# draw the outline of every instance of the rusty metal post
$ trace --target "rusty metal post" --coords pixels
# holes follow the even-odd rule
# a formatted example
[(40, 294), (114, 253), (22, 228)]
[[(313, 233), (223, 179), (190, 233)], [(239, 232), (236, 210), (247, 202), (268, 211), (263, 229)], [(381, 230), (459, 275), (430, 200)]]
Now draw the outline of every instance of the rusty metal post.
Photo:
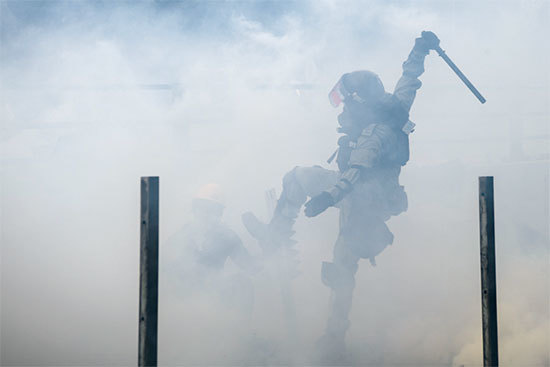
[(494, 203), (493, 184), (493, 176), (479, 177), (479, 204), (480, 226), (480, 248), (481, 282), (482, 318), (483, 344), (483, 351), (484, 367), (490, 367), (498, 366), (498, 344), (496, 278), (495, 253)]
[(159, 242), (159, 177), (141, 177), (141, 220), (140, 225), (141, 229), (140, 240), (140, 289), (139, 314), (138, 366), (157, 366), (157, 341), (158, 319), (158, 268), (159, 250), (158, 246)]

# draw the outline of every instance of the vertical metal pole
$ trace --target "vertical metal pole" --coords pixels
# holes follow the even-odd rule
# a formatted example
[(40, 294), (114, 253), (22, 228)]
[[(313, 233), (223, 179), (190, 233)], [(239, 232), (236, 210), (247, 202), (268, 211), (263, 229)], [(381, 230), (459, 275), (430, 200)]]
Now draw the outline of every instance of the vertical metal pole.
[(483, 340), (483, 350), (484, 366), (489, 367), (498, 366), (498, 342), (497, 319), (496, 275), (495, 262), (495, 240), (494, 217), (494, 209), (493, 176), (479, 177), (479, 203), (480, 225), (480, 248), (481, 282), (482, 318)]
[(138, 366), (157, 366), (157, 340), (158, 318), (158, 267), (159, 251), (158, 247), (159, 241), (159, 177), (141, 177), (141, 213), (140, 258), (140, 292), (139, 321)]

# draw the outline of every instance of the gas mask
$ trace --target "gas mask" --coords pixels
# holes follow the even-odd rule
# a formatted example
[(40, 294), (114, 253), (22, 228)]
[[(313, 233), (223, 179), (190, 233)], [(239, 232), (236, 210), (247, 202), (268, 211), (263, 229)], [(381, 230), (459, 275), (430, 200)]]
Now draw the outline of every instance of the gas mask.
[(363, 128), (367, 126), (372, 119), (373, 114), (371, 109), (365, 106), (352, 103), (345, 103), (342, 112), (338, 115), (337, 119), (340, 126), (336, 131), (343, 133), (353, 136), (359, 134)]
[(333, 107), (338, 107), (343, 101), (344, 105), (342, 113), (338, 116), (338, 120), (340, 127), (337, 131), (351, 135), (355, 135), (361, 131), (365, 126), (374, 121), (375, 114), (374, 110), (376, 105), (385, 92), (382, 83), (377, 75), (369, 71), (356, 71), (351, 73), (347, 73), (342, 76), (331, 90), (329, 94), (329, 101)]

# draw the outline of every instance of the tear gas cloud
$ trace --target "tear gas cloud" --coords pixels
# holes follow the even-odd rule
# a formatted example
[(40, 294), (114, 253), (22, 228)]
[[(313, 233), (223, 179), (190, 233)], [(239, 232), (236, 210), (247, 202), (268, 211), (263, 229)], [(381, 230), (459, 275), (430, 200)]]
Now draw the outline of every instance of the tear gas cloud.
[[(128, 365), (136, 363), (139, 265), (139, 176), (160, 175), (160, 278), (159, 363), (164, 365), (263, 364), (309, 364), (313, 346), (326, 324), (329, 290), (320, 282), (320, 263), (330, 260), (337, 229), (337, 209), (331, 209), (314, 219), (299, 218), (295, 228), (301, 274), (292, 281), (298, 331), (291, 349), (277, 278), (262, 272), (253, 277), (256, 305), (247, 317), (221, 306), (219, 300), (206, 295), (186, 297), (163, 267), (171, 260), (162, 245), (191, 218), (190, 203), (195, 192), (205, 183), (218, 182), (226, 193), (225, 223), (240, 235), (252, 256), (261, 257), (260, 249), (241, 224), (240, 215), (249, 210), (268, 218), (263, 192), (273, 186), (280, 193), (282, 176), (296, 165), (323, 165), (336, 146), (337, 111), (329, 105), (326, 94), (343, 73), (364, 68), (378, 73), (389, 92), (401, 74), (401, 65), (422, 30), (432, 30), (441, 38), (441, 45), (489, 101), (482, 106), (435, 53), (429, 54), (411, 117), (418, 127), (411, 137), (411, 159), (400, 176), (409, 196), (409, 210), (388, 222), (396, 240), (377, 259), (377, 267), (360, 261), (347, 341), (354, 365), (478, 365), (482, 364), (477, 197), (477, 175), (495, 175), (497, 264), (500, 357), (502, 365), (550, 366), (549, 346), (549, 89), (548, 2), (539, 1), (477, 2), (473, 1), (367, 2), (322, 0), (301, 2), (231, 1), (223, 2), (173, 1), (108, 2), (100, 1), (1, 1), (1, 230), (1, 365)], [(228, 261), (226, 273), (236, 273), (236, 267)]]

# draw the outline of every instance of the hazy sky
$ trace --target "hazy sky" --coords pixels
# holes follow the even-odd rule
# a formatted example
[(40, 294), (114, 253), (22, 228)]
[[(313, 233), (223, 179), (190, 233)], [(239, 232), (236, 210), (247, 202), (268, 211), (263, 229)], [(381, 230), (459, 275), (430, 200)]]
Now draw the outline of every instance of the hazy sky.
[[(550, 92), (549, 56), (550, 10), (548, 1), (136, 1), (0, 1), (1, 237), (1, 365), (135, 365), (137, 358), (139, 239), (139, 176), (160, 175), (161, 264), (171, 260), (163, 257), (162, 243), (190, 219), (190, 200), (201, 185), (213, 181), (223, 186), (226, 197), (225, 222), (239, 234), (252, 255), (261, 251), (240, 223), (240, 215), (249, 209), (266, 218), (265, 189), (281, 190), (281, 177), (296, 165), (319, 165), (336, 170), (325, 162), (336, 147), (337, 109), (331, 108), (326, 95), (343, 73), (364, 68), (378, 73), (390, 93), (401, 73), (401, 65), (422, 30), (433, 30), (440, 38), (442, 47), (488, 100), (482, 106), (436, 53), (428, 56), (422, 86), (410, 114), (417, 127), (411, 138), (411, 159), (400, 176), (409, 198), (409, 211), (389, 221), (395, 242), (377, 258), (377, 267), (361, 261), (347, 341), (355, 365), (482, 365), (477, 186), (478, 175), (495, 176), (497, 263), (500, 359), (503, 366), (550, 366), (550, 289), (549, 224)], [(284, 361), (286, 332), (277, 280), (265, 274), (255, 277), (256, 305), (250, 320), (245, 323), (207, 299), (182, 300), (161, 267), (159, 362), (166, 365), (235, 363), (253, 348), (259, 361), (274, 364)], [(316, 338), (322, 334), (328, 312), (329, 291), (320, 281), (320, 262), (329, 260), (337, 231), (337, 210), (333, 209), (314, 219), (299, 218), (296, 226), (301, 275), (292, 282), (300, 332), (295, 363), (307, 364)]]

